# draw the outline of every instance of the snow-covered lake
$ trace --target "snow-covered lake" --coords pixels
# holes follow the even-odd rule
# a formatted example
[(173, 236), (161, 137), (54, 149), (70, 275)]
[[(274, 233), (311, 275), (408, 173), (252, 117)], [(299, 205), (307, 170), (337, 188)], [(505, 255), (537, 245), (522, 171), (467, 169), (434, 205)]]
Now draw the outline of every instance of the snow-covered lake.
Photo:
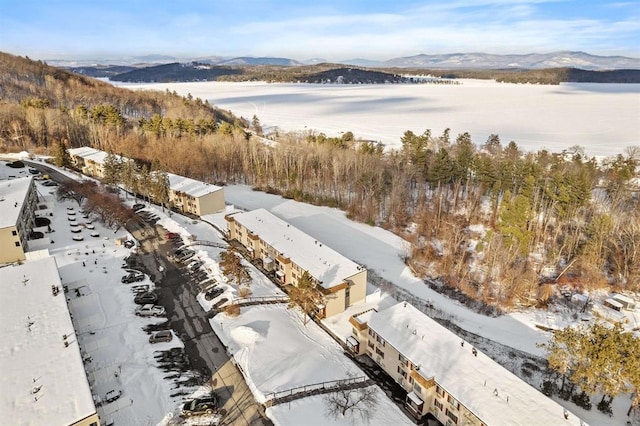
[(612, 84), (570, 83), (558, 85), (520, 85), (481, 80), (460, 80), (460, 85), (353, 85), (271, 84), (263, 82), (249, 82), (237, 83), (215, 82), (138, 84), (113, 83), (119, 86), (133, 88), (175, 91), (182, 95), (190, 94), (250, 120), (255, 114), (266, 129), (275, 126), (287, 131), (315, 130), (334, 137), (351, 130), (357, 137), (382, 142), (388, 147), (400, 147), (400, 138), (407, 129), (419, 134), (429, 128), (435, 136), (441, 135), (444, 129), (450, 128), (452, 141), (460, 133), (469, 132), (475, 144), (480, 145), (492, 134), (498, 134), (504, 146), (513, 139), (524, 151), (550, 150), (556, 152), (577, 145), (584, 147), (588, 156), (610, 156), (623, 153), (627, 146), (640, 145), (640, 84)]

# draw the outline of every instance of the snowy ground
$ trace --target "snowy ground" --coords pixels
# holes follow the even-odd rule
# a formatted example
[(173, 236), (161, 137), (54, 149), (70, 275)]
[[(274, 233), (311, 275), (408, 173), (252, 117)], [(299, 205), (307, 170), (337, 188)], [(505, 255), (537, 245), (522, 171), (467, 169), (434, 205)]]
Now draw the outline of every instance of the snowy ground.
[(558, 152), (576, 145), (585, 147), (587, 155), (608, 157), (623, 152), (625, 147), (640, 144), (640, 84), (613, 84), (569, 83), (558, 85), (521, 85), (462, 79), (460, 85), (346, 85), (270, 84), (263, 82), (236, 83), (214, 82), (136, 84), (111, 83), (131, 88), (175, 91), (184, 97), (188, 94), (207, 100), (214, 105), (250, 120), (255, 113), (265, 129), (276, 126), (286, 131), (315, 130), (335, 137), (350, 130), (359, 138), (383, 142), (389, 147), (399, 147), (401, 137), (407, 129), (419, 134), (430, 128), (435, 136), (440, 136), (445, 128), (450, 128), (452, 140), (460, 133), (469, 132), (477, 145), (484, 143), (490, 134), (498, 134), (504, 145), (513, 140), (525, 151), (549, 150)]
[[(47, 234), (50, 242), (42, 241), (56, 258), (64, 284), (69, 287), (69, 303), (78, 327), (79, 339), (91, 361), (87, 366), (90, 378), (95, 381), (94, 393), (100, 398), (113, 389), (123, 390), (123, 396), (117, 401), (102, 407), (106, 420), (113, 419), (118, 424), (152, 424), (169, 421), (185, 396), (171, 397), (175, 384), (165, 378), (153, 356), (155, 350), (182, 345), (176, 337), (170, 344), (150, 345), (142, 326), (157, 321), (135, 318), (131, 285), (120, 284), (122, 260), (130, 251), (113, 243), (116, 237), (127, 236), (126, 231), (113, 232), (93, 222), (100, 237), (91, 237), (87, 229), (82, 230), (83, 242), (72, 241), (67, 206), (80, 215), (77, 204), (52, 202), (53, 188), (38, 186), (39, 193), (50, 200), (53, 233)], [(492, 318), (479, 315), (429, 289), (406, 268), (401, 258), (406, 252), (406, 243), (398, 237), (381, 229), (351, 222), (338, 210), (308, 205), (272, 195), (256, 192), (245, 186), (227, 186), (224, 191), (227, 202), (245, 210), (263, 207), (352, 259), (363, 264), (385, 279), (435, 305), (463, 328), (515, 348), (540, 356), (536, 343), (547, 341), (550, 335), (534, 326), (541, 322), (561, 327), (571, 319), (567, 313), (559, 311), (554, 315), (541, 311), (530, 311)], [(298, 314), (282, 305), (243, 307), (240, 316), (232, 318), (220, 313), (211, 323), (214, 330), (228, 346), (245, 372), (258, 400), (262, 400), (268, 392), (345, 377), (358, 369), (344, 355), (341, 348), (311, 322), (305, 328)], [(153, 210), (161, 217), (160, 224), (169, 230), (200, 241), (222, 242), (220, 232), (211, 225), (175, 214), (169, 216), (153, 205), (149, 210)], [(311, 409), (320, 424), (331, 424), (322, 414), (325, 404), (321, 396), (272, 407), (268, 413), (277, 425), (298, 424)], [(614, 418), (602, 416), (595, 408), (585, 413), (569, 402), (558, 401), (593, 425), (615, 425), (624, 423), (627, 399), (619, 396), (614, 402)], [(217, 265), (220, 248), (193, 246), (212, 277), (227, 289), (221, 297), (236, 298), (238, 289), (235, 284), (226, 282)], [(408, 420), (390, 401), (381, 398), (381, 406), (375, 416), (374, 424), (397, 424)], [(250, 286), (254, 296), (271, 296), (283, 293), (251, 266), (252, 282)], [(381, 309), (394, 302), (391, 297), (370, 284), (366, 303), (352, 308), (353, 314), (374, 305)], [(324, 321), (339, 336), (345, 338), (351, 332), (347, 320), (350, 312)], [(226, 226), (222, 213), (205, 218), (222, 229)], [(205, 308), (216, 302), (200, 299)], [(340, 419), (335, 424), (347, 424), (350, 419)], [(154, 285), (147, 279), (142, 284)]]

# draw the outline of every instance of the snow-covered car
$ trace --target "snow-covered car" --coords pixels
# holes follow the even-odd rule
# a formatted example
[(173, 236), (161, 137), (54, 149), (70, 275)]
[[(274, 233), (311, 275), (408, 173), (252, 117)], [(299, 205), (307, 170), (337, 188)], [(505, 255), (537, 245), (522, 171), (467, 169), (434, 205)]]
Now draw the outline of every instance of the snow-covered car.
[(183, 404), (181, 412), (183, 416), (188, 417), (188, 416), (206, 414), (212, 414), (218, 412), (218, 399), (214, 394), (209, 395), (198, 398), (188, 401)]
[(70, 230), (73, 233), (79, 233), (81, 232), (81, 228), (76, 226), (77, 227), (73, 227), (73, 225)]
[(163, 330), (153, 333), (149, 338), (149, 342), (152, 343), (169, 342), (172, 340), (173, 336), (171, 330)]
[(145, 292), (143, 293), (137, 294), (134, 298), (134, 303), (141, 305), (153, 304), (157, 302), (158, 300), (158, 296), (156, 293), (152, 292)]
[(135, 246), (135, 242), (132, 240), (126, 240), (124, 243), (124, 247), (129, 248), (131, 248)]
[(98, 237), (100, 236), (99, 232), (95, 231), (92, 231), (90, 234), (91, 237)]
[(164, 307), (156, 305), (148, 304), (147, 305), (143, 305), (139, 307), (135, 310), (135, 315), (144, 317), (155, 316), (163, 316), (166, 312)]
[(72, 237), (72, 239), (75, 241), (83, 241), (84, 239), (82, 235), (78, 234), (77, 234)]
[(195, 256), (195, 252), (191, 250), (188, 250), (184, 252), (183, 251), (182, 255), (178, 256), (177, 260), (180, 262), (184, 263), (188, 261), (193, 257)]
[(92, 230), (95, 229), (95, 225), (94, 225), (90, 223), (85, 223), (85, 227), (88, 229)]
[(142, 272), (136, 271), (131, 271), (126, 275), (121, 278), (121, 282), (129, 284), (127, 283), (139, 282), (144, 280), (145, 276)]

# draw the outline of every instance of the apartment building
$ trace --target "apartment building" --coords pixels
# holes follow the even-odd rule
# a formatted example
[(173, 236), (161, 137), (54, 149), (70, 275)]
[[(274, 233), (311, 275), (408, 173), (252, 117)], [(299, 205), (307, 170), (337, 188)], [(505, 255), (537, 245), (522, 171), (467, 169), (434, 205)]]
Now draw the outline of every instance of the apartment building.
[(6, 343), (0, 346), (0, 409), (0, 425), (99, 426), (99, 420), (70, 315), (55, 258), (45, 257), (39, 259), (29, 260), (22, 264), (0, 268), (3, 307), (0, 311), (0, 333)]
[[(224, 189), (222, 187), (174, 174), (168, 172), (169, 184), (169, 199), (173, 207), (182, 212), (200, 216), (221, 212), (225, 209)], [(91, 147), (82, 147), (69, 150), (74, 166), (84, 174), (99, 179), (105, 178), (104, 165), (108, 153)], [(115, 156), (121, 161), (133, 161), (125, 157)]]
[(366, 354), (407, 391), (405, 406), (418, 420), (429, 414), (446, 426), (459, 425), (488, 426), (517, 425), (563, 425), (586, 426), (579, 418), (520, 379), (487, 356), (424, 314), (408, 303), (400, 303), (381, 311), (370, 310), (351, 316), (352, 336), (347, 337), (347, 346), (356, 354)]
[(284, 285), (295, 285), (306, 271), (325, 297), (325, 304), (319, 307), (318, 313), (325, 318), (342, 312), (347, 308), (365, 299), (367, 272), (365, 268), (348, 259), (312, 237), (272, 214), (263, 208), (253, 211), (226, 216), (229, 237), (241, 243), (255, 259), (260, 259), (265, 269), (273, 272), (278, 280)]
[(31, 176), (22, 178), (0, 181), (0, 264), (25, 260), (25, 254), (28, 250), (28, 240), (34, 225), (38, 199), (36, 188)]
[(222, 187), (174, 174), (168, 172), (169, 184), (169, 198), (172, 205), (181, 211), (199, 216), (221, 212), (225, 210), (225, 204), (224, 191)]

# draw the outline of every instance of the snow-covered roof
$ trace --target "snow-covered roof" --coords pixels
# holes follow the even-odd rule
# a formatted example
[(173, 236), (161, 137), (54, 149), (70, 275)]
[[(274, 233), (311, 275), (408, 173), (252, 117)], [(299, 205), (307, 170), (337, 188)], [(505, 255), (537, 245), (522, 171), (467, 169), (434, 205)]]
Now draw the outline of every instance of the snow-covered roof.
[(169, 180), (170, 190), (182, 192), (194, 197), (201, 197), (210, 193), (212, 193), (222, 189), (221, 187), (175, 174), (167, 173)]
[(81, 147), (79, 148), (73, 148), (68, 150), (70, 155), (80, 157), (86, 160), (90, 160), (98, 164), (103, 164), (108, 154), (109, 153), (94, 148), (88, 147)]
[[(55, 260), (53, 256), (26, 262), (22, 265), (0, 268), (0, 279), (2, 295), (2, 308), (0, 312), (0, 333), (5, 341), (0, 347), (0, 404), (0, 424), (43, 425), (69, 425), (94, 414), (96, 410), (85, 372)], [(59, 287), (59, 293), (54, 296), (52, 286)], [(67, 335), (68, 348), (64, 343), (63, 335)]]
[(0, 229), (11, 226), (15, 226), (18, 220), (19, 214), (26, 199), (27, 192), (32, 180), (32, 177), (25, 177), (23, 178), (13, 179), (4, 181), (0, 181)]
[(400, 303), (372, 315), (368, 326), (413, 363), (419, 366), (419, 373), (427, 379), (433, 377), (438, 384), (477, 416), (486, 425), (550, 425), (559, 424), (581, 426), (581, 420), (570, 412), (567, 419), (564, 418), (565, 409), (479, 351), (476, 356), (472, 353), (473, 346), (468, 343), (461, 345), (462, 339), (427, 316), (408, 303)]
[(346, 279), (363, 271), (362, 267), (305, 233), (263, 209), (258, 209), (253, 211), (232, 215), (236, 221), (251, 231), (259, 235), (261, 239), (271, 246), (283, 256), (288, 258), (305, 270), (313, 277), (319, 281), (322, 287), (328, 289), (340, 284)]

